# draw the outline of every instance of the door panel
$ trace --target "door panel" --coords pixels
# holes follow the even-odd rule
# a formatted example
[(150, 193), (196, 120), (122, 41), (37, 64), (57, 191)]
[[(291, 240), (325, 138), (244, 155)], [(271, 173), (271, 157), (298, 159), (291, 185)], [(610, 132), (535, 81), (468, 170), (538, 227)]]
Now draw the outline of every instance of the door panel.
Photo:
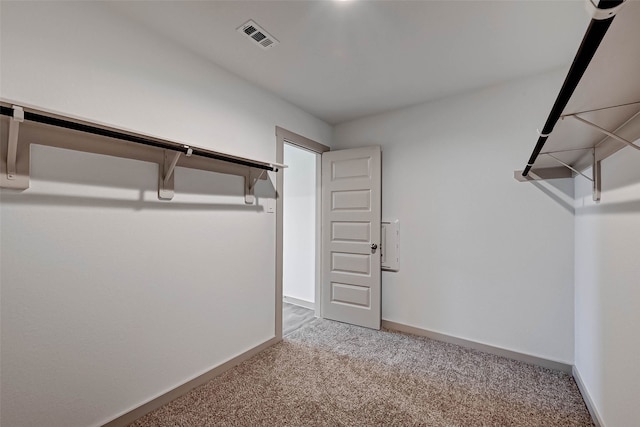
[(369, 190), (354, 190), (350, 191), (336, 191), (332, 192), (332, 210), (353, 211), (364, 211), (369, 212), (371, 209), (371, 195)]
[(381, 172), (381, 154), (380, 147), (367, 147), (358, 149), (324, 152), (322, 159), (322, 317), (376, 329), (380, 328), (380, 309), (381, 297), (380, 274)]
[(332, 252), (332, 265), (331, 272), (340, 272), (370, 276), (371, 271), (370, 256), (361, 254), (347, 253)]
[(358, 177), (368, 178), (370, 167), (370, 158), (366, 157), (362, 158), (348, 159), (332, 163), (332, 179), (334, 180)]
[(332, 223), (331, 241), (336, 242), (371, 242), (371, 236), (370, 232), (371, 226), (369, 222), (342, 222), (336, 221)]
[(336, 302), (351, 305), (355, 305), (363, 307), (370, 307), (370, 289), (366, 287), (332, 282), (332, 302)]

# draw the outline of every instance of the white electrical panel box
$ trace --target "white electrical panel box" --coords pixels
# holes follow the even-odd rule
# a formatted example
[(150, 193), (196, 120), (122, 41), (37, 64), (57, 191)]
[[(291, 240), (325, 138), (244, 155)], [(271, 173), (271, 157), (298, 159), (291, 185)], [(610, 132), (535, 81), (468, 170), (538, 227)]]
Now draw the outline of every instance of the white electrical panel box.
[(381, 266), (382, 270), (393, 271), (399, 271), (399, 220), (395, 220), (393, 221), (382, 221), (381, 226), (381, 243), (380, 247), (381, 261)]

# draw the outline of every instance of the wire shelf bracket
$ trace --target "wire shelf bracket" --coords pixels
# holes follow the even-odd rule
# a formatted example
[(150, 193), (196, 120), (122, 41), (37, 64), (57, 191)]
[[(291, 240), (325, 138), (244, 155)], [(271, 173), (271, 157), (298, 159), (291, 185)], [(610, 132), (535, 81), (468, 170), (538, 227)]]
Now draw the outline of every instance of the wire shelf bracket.
[[(640, 111), (637, 107), (640, 103), (637, 99), (638, 88), (637, 69), (640, 63), (634, 49), (637, 45), (639, 30), (637, 19), (640, 10), (635, 3), (627, 0), (585, 0), (585, 5), (592, 18), (542, 130), (538, 132), (538, 140), (523, 170), (513, 172), (515, 179), (521, 182), (572, 177), (579, 175), (592, 182), (593, 201), (600, 201), (602, 185), (602, 161), (624, 148), (630, 147), (640, 151)], [(552, 150), (542, 151), (549, 137), (553, 146)], [(569, 119), (555, 133), (554, 129), (559, 120)], [(589, 177), (584, 171), (589, 168), (593, 169)], [(582, 125), (590, 126), (589, 130), (582, 129)], [(550, 167), (558, 162), (562, 167)], [(545, 158), (536, 163), (539, 156)], [(622, 11), (625, 4), (630, 6)]]

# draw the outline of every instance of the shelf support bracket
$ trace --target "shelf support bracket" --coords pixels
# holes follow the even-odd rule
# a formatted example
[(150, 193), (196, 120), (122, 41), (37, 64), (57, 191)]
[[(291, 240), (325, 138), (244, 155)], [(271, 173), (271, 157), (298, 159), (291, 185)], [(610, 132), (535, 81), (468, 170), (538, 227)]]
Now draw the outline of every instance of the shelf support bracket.
[(547, 155), (551, 157), (559, 163), (574, 172), (593, 182), (595, 180), (594, 179), (586, 175), (564, 162), (559, 159), (552, 154), (548, 153), (544, 153)]
[(575, 168), (559, 159), (550, 152), (540, 153), (549, 156), (564, 167), (558, 167), (538, 169), (531, 169), (530, 174), (525, 177), (521, 176), (521, 171), (514, 171), (514, 178), (519, 181), (530, 181), (563, 178), (572, 178), (574, 172), (592, 182), (593, 201), (599, 202), (601, 197), (601, 160), (598, 160), (595, 147), (589, 148), (592, 152), (592, 178), (586, 175)]
[(24, 111), (22, 107), (17, 106), (13, 106), (13, 115), (10, 120), (9, 125), (8, 145), (7, 152), (7, 180), (16, 180), (16, 170), (17, 155), (19, 131), (20, 123), (24, 122)]
[(596, 155), (596, 151), (595, 147), (591, 149), (592, 151), (592, 177), (588, 176), (576, 169), (549, 153), (544, 153), (551, 157), (564, 166), (574, 172), (582, 176), (592, 182), (592, 196), (594, 202), (599, 202), (601, 197), (601, 161), (597, 159)]
[(572, 115), (568, 117), (572, 117), (577, 120), (597, 130), (606, 135), (635, 149), (640, 150), (640, 146), (638, 146), (631, 142), (619, 136), (614, 133), (607, 130), (577, 115)]
[[(162, 200), (170, 200), (174, 197), (175, 177), (174, 170), (183, 152), (173, 152), (169, 150), (164, 150), (163, 163), (159, 169), (159, 177), (158, 198)], [(186, 151), (184, 156), (189, 157), (192, 155), (193, 151), (187, 144), (184, 147)]]
[(245, 177), (245, 204), (253, 204), (255, 201), (255, 196), (254, 194), (255, 186), (262, 177), (267, 171), (263, 169), (256, 173), (252, 167)]
[(566, 163), (562, 161), (553, 155), (554, 154), (546, 153), (545, 154), (551, 157), (564, 166), (570, 170), (582, 176), (588, 180), (592, 182), (592, 193), (593, 201), (598, 202), (600, 201), (601, 193), (601, 161), (597, 160), (595, 146), (592, 150), (593, 161), (592, 166), (592, 177), (588, 176)]
[(523, 176), (521, 170), (514, 171), (514, 177), (517, 181), (522, 182), (544, 180), (559, 179), (568, 178), (572, 178), (573, 176), (571, 171), (564, 167), (551, 167), (545, 168), (531, 169), (529, 174), (527, 176)]
[(24, 123), (24, 111), (22, 107), (13, 105), (11, 113), (9, 114), (7, 139), (3, 138), (0, 145), (1, 158), (0, 163), (0, 186), (4, 188), (9, 188), (19, 190), (29, 189), (30, 146), (28, 139), (19, 140), (21, 123)]
[(593, 200), (595, 202), (599, 202), (601, 198), (601, 161), (597, 159), (596, 155), (596, 151), (594, 147), (592, 154), (593, 156), (593, 164), (592, 168), (593, 178), (593, 188), (592, 186)]

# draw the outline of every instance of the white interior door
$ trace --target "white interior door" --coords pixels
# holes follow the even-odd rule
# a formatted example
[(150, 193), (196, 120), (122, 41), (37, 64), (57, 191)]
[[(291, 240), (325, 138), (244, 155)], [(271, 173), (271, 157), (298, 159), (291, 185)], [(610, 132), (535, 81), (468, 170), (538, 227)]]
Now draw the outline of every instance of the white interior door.
[(363, 148), (324, 152), (322, 158), (322, 317), (376, 329), (380, 329), (381, 317), (381, 261), (379, 248), (380, 244), (381, 218), (381, 149), (377, 146)]

